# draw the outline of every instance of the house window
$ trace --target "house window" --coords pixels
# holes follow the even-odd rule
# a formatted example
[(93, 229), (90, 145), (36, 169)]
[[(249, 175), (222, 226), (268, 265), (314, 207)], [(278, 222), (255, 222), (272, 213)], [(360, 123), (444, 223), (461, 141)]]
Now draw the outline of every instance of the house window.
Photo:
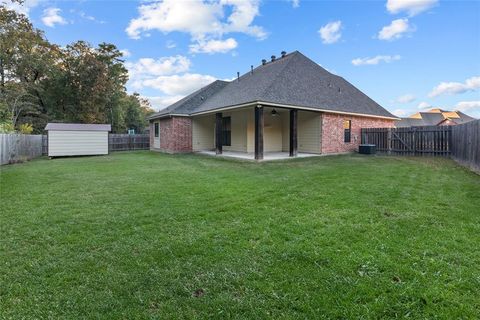
[(344, 142), (347, 143), (351, 142), (351, 120), (344, 120), (343, 124), (344, 132)]
[(157, 122), (158, 123), (154, 123), (154, 135), (156, 138), (159, 137), (159, 123)]
[(223, 117), (222, 121), (223, 135), (223, 145), (226, 146), (231, 146), (231, 117)]

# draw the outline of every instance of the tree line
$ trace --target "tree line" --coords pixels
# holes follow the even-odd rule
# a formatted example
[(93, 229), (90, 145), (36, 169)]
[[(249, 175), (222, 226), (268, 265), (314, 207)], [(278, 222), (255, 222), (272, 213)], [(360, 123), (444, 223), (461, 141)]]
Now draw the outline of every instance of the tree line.
[(122, 54), (114, 44), (102, 43), (94, 47), (84, 41), (78, 41), (63, 47), (48, 41), (42, 31), (34, 27), (27, 17), (0, 5), (0, 131), (18, 131), (26, 133), (41, 133), (47, 122), (92, 123), (107, 123), (112, 125), (112, 132), (123, 133), (132, 128), (141, 133), (147, 125), (146, 116), (153, 112), (148, 100), (142, 99), (137, 93), (128, 94), (125, 86), (128, 79), (128, 72), (122, 59)]

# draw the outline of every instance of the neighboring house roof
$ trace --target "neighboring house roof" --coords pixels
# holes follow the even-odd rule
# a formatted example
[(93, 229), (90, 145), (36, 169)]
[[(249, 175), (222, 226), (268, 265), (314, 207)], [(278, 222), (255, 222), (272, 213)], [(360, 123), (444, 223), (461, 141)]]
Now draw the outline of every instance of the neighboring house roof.
[(443, 113), (436, 113), (420, 112), (422, 121), (423, 119), (424, 125), (436, 125), (438, 124), (445, 119), (442, 114)]
[(50, 131), (48, 130), (57, 131), (111, 131), (111, 125), (109, 124), (88, 124), (68, 123), (48, 123), (45, 128), (45, 130)]
[(469, 122), (477, 119), (475, 118), (474, 118), (465, 114), (465, 113), (459, 111), (455, 111), (455, 113), (460, 117), (458, 118), (453, 119), (452, 117), (452, 120), (458, 124)]
[[(368, 115), (398, 119), (344, 79), (329, 72), (299, 52), (295, 51), (271, 62), (261, 65), (237, 79), (230, 82), (212, 83), (213, 87), (205, 87), (156, 114), (150, 117), (151, 119), (170, 114), (177, 114), (190, 115), (203, 112), (207, 112), (227, 107), (259, 102), (315, 109), (326, 111)], [(206, 98), (201, 90), (206, 90), (210, 95)], [(204, 100), (199, 101), (198, 96), (203, 96)], [(181, 102), (186, 99), (190, 102)]]
[(469, 116), (459, 111), (448, 111), (438, 108), (434, 108), (424, 112), (419, 112), (414, 114), (407, 118), (401, 118), (401, 120), (395, 122), (396, 127), (426, 126), (435, 126), (439, 125), (443, 123), (452, 124), (460, 124), (475, 120), (475, 118)]
[(422, 119), (412, 118), (401, 118), (401, 120), (395, 121), (395, 125), (397, 128), (400, 127), (406, 127), (419, 126), (423, 126), (423, 121)]

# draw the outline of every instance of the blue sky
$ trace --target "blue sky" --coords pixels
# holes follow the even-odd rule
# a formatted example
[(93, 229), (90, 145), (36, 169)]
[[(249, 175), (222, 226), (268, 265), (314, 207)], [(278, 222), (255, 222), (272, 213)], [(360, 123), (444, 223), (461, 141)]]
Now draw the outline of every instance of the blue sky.
[(27, 13), (35, 26), (43, 30), (50, 41), (63, 45), (79, 40), (85, 40), (94, 45), (104, 41), (113, 43), (125, 52), (130, 75), (128, 89), (149, 98), (156, 109), (162, 108), (194, 90), (216, 79), (233, 79), (238, 71), (247, 72), (251, 65), (258, 66), (263, 58), (269, 59), (272, 54), (279, 56), (282, 50), (289, 52), (298, 50), (330, 71), (342, 76), (390, 111), (399, 116), (405, 116), (426, 109), (430, 106), (461, 110), (480, 119), (480, 1), (394, 0), (372, 1), (262, 1), (250, 0), (172, 1), (65, 1), (27, 0), (26, 6), (16, 9)]

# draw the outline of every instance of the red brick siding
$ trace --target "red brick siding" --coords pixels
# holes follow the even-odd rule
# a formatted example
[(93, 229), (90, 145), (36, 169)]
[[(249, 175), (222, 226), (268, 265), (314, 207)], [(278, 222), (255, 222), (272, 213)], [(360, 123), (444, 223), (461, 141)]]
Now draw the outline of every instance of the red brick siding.
[(150, 122), (149, 125), (149, 140), (150, 150), (154, 149), (153, 148), (154, 138), (154, 122)]
[[(192, 128), (191, 119), (186, 117), (173, 117), (160, 120), (160, 151), (171, 153), (183, 153), (192, 152)], [(150, 139), (152, 147), (150, 148), (153, 150), (158, 150), (153, 148), (153, 142), (154, 130), (151, 130)]]
[[(391, 120), (354, 116), (323, 113), (322, 116), (322, 123), (321, 148), (323, 154), (334, 153), (341, 153), (358, 151), (358, 147), (361, 141), (361, 128), (372, 128), (393, 127), (395, 121)], [(344, 134), (343, 121), (346, 120), (351, 120), (351, 143), (344, 143)]]

